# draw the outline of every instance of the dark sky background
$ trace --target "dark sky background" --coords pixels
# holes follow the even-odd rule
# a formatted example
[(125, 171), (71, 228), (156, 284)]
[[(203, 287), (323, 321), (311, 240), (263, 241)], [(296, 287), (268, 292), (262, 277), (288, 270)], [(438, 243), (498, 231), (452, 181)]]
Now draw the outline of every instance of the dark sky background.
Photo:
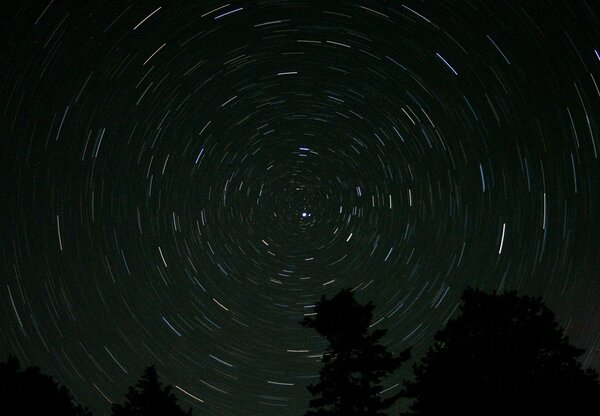
[[(596, 1), (385, 1), (80, 2), (52, 1), (1, 2), (0, 9), (0, 139), (1, 149), (0, 354), (12, 353), (66, 383), (76, 398), (103, 415), (147, 365), (155, 364), (186, 407), (192, 405), (197, 415), (301, 415), (308, 407), (306, 385), (315, 380), (324, 341), (297, 323), (321, 296), (352, 286), (360, 302), (375, 301), (375, 327), (390, 329), (384, 341), (393, 353), (412, 345), (418, 358), (428, 346), (432, 336), (456, 311), (463, 288), (512, 289), (544, 298), (574, 343), (587, 349), (581, 360), (586, 367), (600, 367), (600, 4)], [(384, 396), (396, 393), (409, 365), (387, 380)]]

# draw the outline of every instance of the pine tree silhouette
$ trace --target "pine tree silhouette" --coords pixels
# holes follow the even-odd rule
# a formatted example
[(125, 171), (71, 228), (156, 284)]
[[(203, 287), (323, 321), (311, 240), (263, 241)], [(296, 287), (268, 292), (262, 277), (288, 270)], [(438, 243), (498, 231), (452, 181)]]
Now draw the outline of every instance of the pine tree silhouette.
[(54, 416), (58, 415), (71, 416), (92, 416), (88, 409), (74, 403), (71, 394), (65, 386), (59, 384), (50, 376), (41, 373), (39, 367), (29, 367), (21, 372), (18, 359), (10, 355), (6, 362), (0, 363), (0, 415), (5, 416)]
[(461, 314), (448, 322), (446, 327), (434, 335), (434, 343), (420, 363), (414, 366), (415, 381), (405, 382), (405, 389), (401, 394), (414, 400), (406, 416), (454, 415), (473, 416), (567, 415), (571, 416), (600, 415), (600, 386), (597, 380), (598, 374), (591, 370), (583, 370), (577, 359), (584, 351), (569, 344), (558, 325), (552, 312), (538, 299), (526, 296), (518, 296), (514, 291), (501, 294), (487, 294), (477, 289), (467, 289), (462, 296)]
[(177, 403), (177, 398), (171, 391), (171, 385), (163, 387), (158, 377), (158, 374), (154, 365), (146, 368), (142, 376), (135, 386), (129, 386), (128, 391), (125, 396), (126, 400), (123, 404), (112, 404), (112, 416), (178, 416), (191, 415), (193, 411), (184, 412)]
[(384, 415), (381, 411), (390, 407), (398, 397), (382, 400), (379, 393), (382, 389), (381, 380), (399, 367), (401, 363), (409, 359), (410, 351), (406, 349), (399, 357), (395, 357), (378, 343), (387, 330), (381, 329), (369, 332), (374, 307), (371, 301), (363, 306), (356, 301), (350, 289), (345, 289), (330, 299), (324, 297), (316, 304), (316, 316), (306, 317), (300, 322), (303, 326), (314, 329), (329, 341), (329, 346), (322, 359), (323, 366), (320, 372), (320, 381), (307, 387), (309, 391), (314, 397), (309, 403), (311, 409), (304, 416), (377, 416)]

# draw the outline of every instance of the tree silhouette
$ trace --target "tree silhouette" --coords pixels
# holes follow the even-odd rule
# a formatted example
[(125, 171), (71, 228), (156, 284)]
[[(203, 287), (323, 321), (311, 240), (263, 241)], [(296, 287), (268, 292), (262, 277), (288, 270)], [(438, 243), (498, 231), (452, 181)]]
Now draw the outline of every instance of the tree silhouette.
[(123, 404), (112, 404), (112, 416), (177, 416), (192, 415), (191, 408), (185, 413), (177, 403), (177, 398), (171, 391), (171, 385), (163, 387), (159, 379), (155, 366), (150, 366), (145, 369), (142, 376), (135, 386), (129, 386), (128, 391), (125, 396), (126, 400)]
[(382, 378), (391, 373), (409, 358), (410, 350), (405, 350), (399, 357), (395, 357), (378, 342), (387, 331), (382, 329), (369, 332), (374, 307), (371, 301), (363, 306), (356, 301), (350, 289), (345, 289), (329, 299), (323, 296), (316, 306), (316, 315), (304, 318), (301, 324), (306, 327), (314, 329), (329, 341), (329, 346), (322, 359), (323, 366), (320, 372), (320, 381), (307, 387), (309, 391), (314, 397), (309, 403), (311, 409), (304, 416), (381, 416), (381, 410), (389, 408), (397, 398), (382, 400), (380, 396)]
[(403, 396), (414, 399), (407, 416), (453, 415), (512, 415), (565, 415), (576, 416), (600, 414), (600, 387), (597, 380), (598, 374), (591, 370), (583, 370), (577, 359), (584, 351), (569, 344), (558, 325), (552, 312), (538, 299), (526, 296), (518, 296), (514, 291), (501, 294), (488, 294), (476, 289), (467, 289), (462, 296), (461, 314), (448, 322), (446, 327), (434, 335), (434, 343), (419, 364), (414, 366), (415, 380), (406, 382)]
[(0, 415), (21, 416), (35, 415), (40, 416), (53, 416), (57, 415), (72, 416), (91, 416), (90, 411), (74, 403), (71, 394), (65, 386), (59, 384), (50, 376), (41, 373), (39, 367), (29, 367), (21, 372), (18, 359), (10, 355), (6, 361), (0, 363)]

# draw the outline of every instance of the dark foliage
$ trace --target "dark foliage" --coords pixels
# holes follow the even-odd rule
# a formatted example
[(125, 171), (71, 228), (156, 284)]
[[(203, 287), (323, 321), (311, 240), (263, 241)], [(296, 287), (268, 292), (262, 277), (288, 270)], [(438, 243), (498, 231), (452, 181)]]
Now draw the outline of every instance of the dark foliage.
[(57, 383), (52, 377), (41, 373), (39, 367), (29, 367), (21, 372), (19, 361), (14, 356), (9, 356), (6, 362), (0, 363), (0, 415), (7, 416), (54, 416), (58, 415), (67, 416), (91, 416), (90, 412), (79, 405), (75, 404), (71, 395), (66, 387)]
[(308, 389), (314, 397), (310, 402), (310, 409), (305, 416), (377, 416), (384, 415), (381, 411), (390, 407), (397, 398), (382, 400), (379, 393), (382, 389), (381, 380), (396, 369), (409, 358), (409, 350), (404, 351), (399, 357), (395, 357), (378, 343), (387, 330), (369, 331), (374, 307), (372, 303), (361, 305), (355, 300), (351, 289), (345, 289), (330, 299), (324, 297), (316, 304), (316, 316), (305, 317), (301, 324), (306, 327), (312, 328), (329, 341), (329, 346), (322, 359), (323, 365), (318, 383), (309, 385)]
[(159, 380), (155, 366), (151, 366), (146, 368), (142, 376), (135, 386), (129, 386), (128, 391), (125, 396), (126, 400), (123, 404), (112, 404), (112, 416), (177, 416), (192, 415), (191, 409), (185, 413), (178, 404), (176, 396), (171, 391), (170, 384), (162, 388), (162, 384)]
[(558, 325), (553, 314), (539, 299), (517, 295), (514, 291), (501, 294), (487, 294), (477, 289), (467, 289), (462, 296), (461, 313), (435, 335), (433, 345), (419, 364), (414, 366), (415, 381), (405, 383), (405, 395), (414, 400), (407, 415), (416, 416), (452, 415), (499, 415), (562, 415), (579, 416), (600, 414), (600, 388), (595, 371), (583, 370), (577, 359), (584, 351), (569, 344)]

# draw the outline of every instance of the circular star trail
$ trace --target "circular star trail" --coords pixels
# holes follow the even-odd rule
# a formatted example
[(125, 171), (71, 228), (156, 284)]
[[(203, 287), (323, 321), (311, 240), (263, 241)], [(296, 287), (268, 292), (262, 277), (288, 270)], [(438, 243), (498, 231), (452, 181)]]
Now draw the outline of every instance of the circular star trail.
[[(302, 414), (309, 400), (305, 387), (317, 377), (324, 341), (298, 324), (320, 297), (351, 286), (361, 301), (375, 301), (375, 326), (390, 329), (384, 342), (395, 354), (412, 345), (416, 357), (428, 346), (432, 336), (456, 310), (463, 288), (512, 289), (542, 297), (555, 311), (574, 342), (586, 348), (583, 364), (597, 367), (600, 327), (598, 316), (600, 227), (599, 222), (600, 9), (594, 1), (518, 2), (274, 2), (89, 2), (77, 5), (59, 0), (7, 5), (0, 31), (0, 132), (3, 157), (0, 352), (16, 354), (25, 364), (37, 364), (68, 386), (77, 399), (104, 415), (146, 365), (155, 364), (183, 403), (203, 415)], [(388, 379), (383, 395), (396, 393), (409, 366)]]

